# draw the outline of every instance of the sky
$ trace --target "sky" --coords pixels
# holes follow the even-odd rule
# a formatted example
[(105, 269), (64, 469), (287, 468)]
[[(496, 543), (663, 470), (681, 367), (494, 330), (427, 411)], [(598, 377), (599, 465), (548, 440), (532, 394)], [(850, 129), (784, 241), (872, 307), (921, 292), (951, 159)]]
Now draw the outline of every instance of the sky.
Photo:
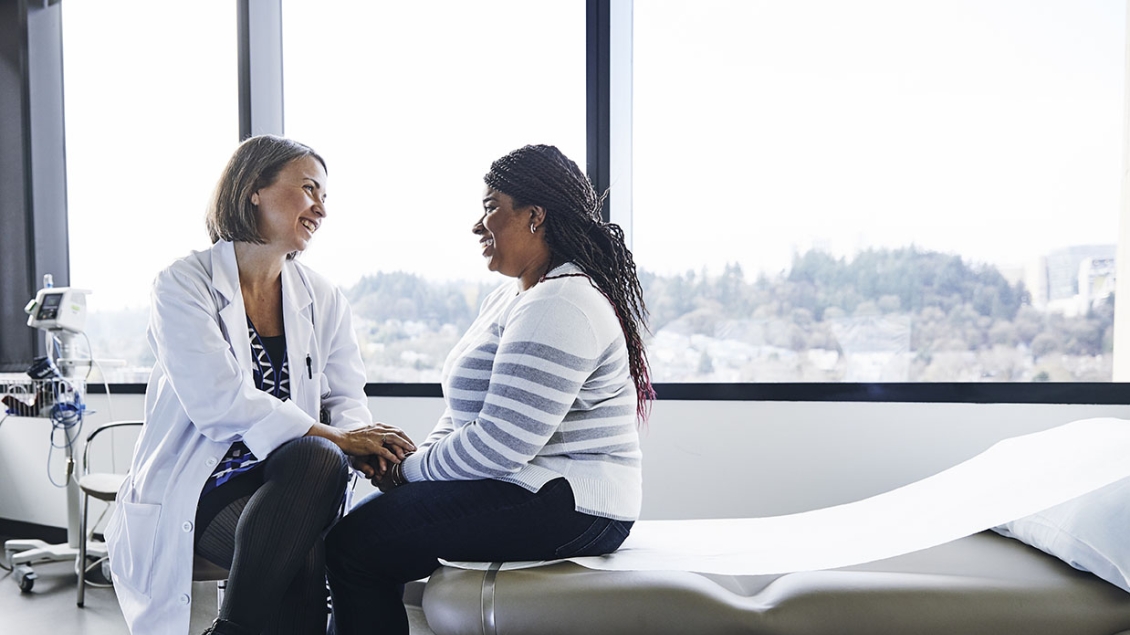
[[(1123, 160), (1125, 0), (815, 1), (636, 0), (633, 33), (633, 247), (639, 267), (665, 274), (740, 263), (748, 274), (786, 269), (793, 253), (816, 247), (847, 257), (865, 248), (916, 245), (1004, 266), (1020, 266), (1057, 247), (1115, 242)], [(525, 143), (552, 143), (584, 166), (584, 1), (319, 2), (284, 0), (285, 133), (317, 149), (329, 163), (329, 215), (303, 260), (338, 284), (348, 287), (369, 272), (403, 270), (434, 278), (488, 280), (471, 227), (481, 212), (482, 178), (492, 160)], [(229, 3), (156, 3), (135, 0), (112, 3), (64, 3), (64, 59), (72, 284), (91, 289), (91, 311), (144, 306), (154, 274), (180, 256), (209, 245), (202, 219), (208, 196), (237, 140), (235, 13)]]
[[(635, 245), (638, 262), (678, 270), (704, 263), (716, 270), (733, 257), (748, 271), (785, 269), (793, 253), (817, 246), (846, 257), (866, 247), (917, 245), (1001, 265), (1022, 265), (1031, 258), (1068, 244), (1114, 243), (1121, 181), (1125, 16), (1124, 2), (971, 1), (937, 2), (894, 0), (887, 2), (773, 2), (635, 3)], [(726, 11), (729, 19), (715, 19), (711, 10)]]

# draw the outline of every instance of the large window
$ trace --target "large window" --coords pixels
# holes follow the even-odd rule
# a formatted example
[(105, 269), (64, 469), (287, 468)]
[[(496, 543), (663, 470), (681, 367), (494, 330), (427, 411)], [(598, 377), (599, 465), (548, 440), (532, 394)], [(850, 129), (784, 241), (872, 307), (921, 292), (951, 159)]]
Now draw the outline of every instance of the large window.
[(87, 329), (93, 352), (110, 382), (145, 382), (152, 359), (145, 337), (150, 285), (157, 272), (191, 250), (209, 246), (203, 215), (209, 193), (238, 139), (236, 41), (236, 12), (228, 3), (66, 2), (63, 6), (64, 81), (70, 265), (72, 286), (90, 289)]
[[(1112, 375), (1115, 255), (1123, 161), (1126, 12), (1125, 0), (964, 2), (642, 0), (614, 4), (612, 48), (630, 34), (630, 88), (616, 62), (611, 111), (623, 115), (622, 96), (631, 94), (631, 131), (613, 130), (616, 139), (631, 138), (630, 190), (629, 234), (652, 316), (649, 349), (657, 382), (1108, 382)], [(586, 46), (599, 2), (506, 0), (330, 4), (282, 0), (284, 133), (323, 153), (329, 165), (329, 217), (302, 260), (347, 291), (371, 383), (436, 382), (447, 352), (476, 313), (481, 297), (504, 279), (486, 271), (470, 228), (480, 213), (481, 179), (492, 160), (525, 143), (553, 143), (583, 166), (588, 137), (586, 99), (586, 65), (615, 64)], [(149, 283), (158, 270), (190, 250), (208, 247), (202, 212), (214, 181), (238, 140), (235, 7), (71, 3), (64, 11), (67, 153), (72, 285), (91, 289), (89, 331), (94, 351), (111, 382), (143, 382), (152, 359), (144, 339)]]
[(1123, 151), (1125, 1), (1109, 0), (1079, 2), (1011, 0), (944, 2), (797, 0), (787, 2), (656, 0), (634, 4), (634, 248), (653, 316), (651, 350), (655, 379), (670, 382), (853, 382), (1111, 381), (1113, 281)]
[(583, 167), (585, 163), (585, 5), (581, 0), (538, 1), (515, 0), (372, 3), (316, 3), (300, 0), (283, 1), (285, 134), (315, 147), (327, 159), (329, 176), (328, 220), (302, 259), (348, 291), (353, 307), (368, 374), (371, 382), (438, 382), (444, 358), (476, 314), (481, 297), (504, 280), (486, 271), (472, 226), (481, 213), (483, 178), (493, 160), (527, 143), (553, 143)]

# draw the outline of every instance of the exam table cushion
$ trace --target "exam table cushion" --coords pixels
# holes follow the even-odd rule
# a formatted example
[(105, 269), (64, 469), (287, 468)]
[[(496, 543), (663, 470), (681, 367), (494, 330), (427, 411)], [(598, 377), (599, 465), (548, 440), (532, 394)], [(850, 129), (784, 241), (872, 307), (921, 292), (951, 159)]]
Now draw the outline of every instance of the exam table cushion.
[(995, 528), (997, 532), (1024, 542), (1057, 557), (1076, 568), (1090, 572), (1130, 593), (1130, 479), (1124, 479), (1062, 504)]
[(493, 590), (494, 630), (482, 611), (484, 571), (442, 567), (431, 576), (424, 592), (423, 607), (430, 627), (438, 635), (497, 633), (502, 635), (587, 633), (630, 634), (741, 633), (755, 635), (959, 635), (1111, 635), (1130, 630), (1130, 594), (1024, 544), (987, 531), (937, 547), (876, 562), (839, 569), (764, 576), (705, 575), (687, 572), (596, 571), (568, 562), (538, 568), (498, 571)]

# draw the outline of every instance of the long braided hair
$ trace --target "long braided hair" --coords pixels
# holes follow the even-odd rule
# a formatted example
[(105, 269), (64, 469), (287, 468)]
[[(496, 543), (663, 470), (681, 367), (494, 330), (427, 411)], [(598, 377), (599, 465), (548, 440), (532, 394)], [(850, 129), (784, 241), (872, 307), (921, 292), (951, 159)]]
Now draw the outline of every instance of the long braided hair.
[(511, 197), (516, 207), (535, 205), (543, 207), (546, 213), (541, 227), (553, 262), (572, 262), (582, 270), (613, 306), (623, 332), (628, 350), (629, 368), (636, 390), (638, 420), (646, 423), (650, 402), (656, 397), (651, 384), (649, 366), (640, 331), (646, 328), (647, 311), (632, 254), (625, 244), (623, 231), (617, 224), (602, 222), (600, 211), (605, 196), (598, 195), (584, 172), (553, 145), (527, 145), (495, 161), (483, 179), (488, 186)]

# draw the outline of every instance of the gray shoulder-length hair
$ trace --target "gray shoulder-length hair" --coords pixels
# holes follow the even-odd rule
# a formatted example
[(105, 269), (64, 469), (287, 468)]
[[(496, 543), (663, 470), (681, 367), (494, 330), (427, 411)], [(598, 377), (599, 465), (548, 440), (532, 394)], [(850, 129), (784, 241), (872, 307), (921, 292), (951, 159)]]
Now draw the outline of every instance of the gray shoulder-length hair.
[(272, 135), (260, 135), (248, 139), (239, 145), (227, 164), (217, 184), (206, 213), (206, 224), (212, 243), (222, 240), (262, 244), (266, 242), (259, 230), (257, 207), (250, 201), (253, 193), (274, 183), (282, 169), (290, 162), (311, 155), (326, 169), (325, 160), (308, 146), (292, 140)]

